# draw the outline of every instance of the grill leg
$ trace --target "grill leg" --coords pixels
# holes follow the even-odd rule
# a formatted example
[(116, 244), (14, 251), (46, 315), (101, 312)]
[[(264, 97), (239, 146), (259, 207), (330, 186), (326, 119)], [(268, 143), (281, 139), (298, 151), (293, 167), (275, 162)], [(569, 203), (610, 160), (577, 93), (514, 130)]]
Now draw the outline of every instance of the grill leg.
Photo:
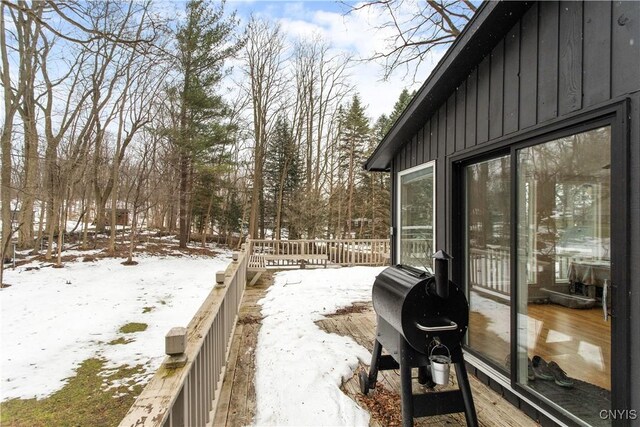
[(372, 355), (372, 359), (370, 367), (368, 381), (369, 379), (369, 387), (374, 389), (377, 381), (378, 372), (381, 356), (382, 350), (382, 346), (376, 338), (374, 345)]
[(465, 408), (465, 417), (468, 426), (474, 427), (478, 427), (478, 422), (468, 377), (464, 361), (460, 361), (459, 363), (455, 363), (456, 374), (458, 381), (458, 385), (461, 392)]
[(436, 385), (432, 378), (429, 366), (422, 366), (418, 368), (418, 383), (428, 388), (433, 389)]
[(407, 344), (401, 336), (400, 354), (401, 358), (400, 365), (401, 400), (402, 404), (402, 411), (403, 427), (413, 427), (413, 395), (412, 388), (411, 367), (407, 359), (406, 348)]

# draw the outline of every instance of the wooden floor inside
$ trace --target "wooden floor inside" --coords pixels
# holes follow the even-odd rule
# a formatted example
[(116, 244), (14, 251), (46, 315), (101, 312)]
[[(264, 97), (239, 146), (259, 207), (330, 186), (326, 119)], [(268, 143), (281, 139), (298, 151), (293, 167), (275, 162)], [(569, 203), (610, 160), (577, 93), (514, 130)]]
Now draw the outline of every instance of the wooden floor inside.
[[(604, 322), (602, 307), (596, 307), (588, 309), (574, 309), (555, 304), (527, 304), (527, 316), (528, 354), (530, 358), (537, 354), (547, 361), (555, 361), (565, 370), (568, 376), (597, 386), (607, 390), (611, 390), (611, 320)], [(510, 315), (496, 315), (491, 319), (476, 311), (471, 311), (469, 324), (470, 343), (474, 349), (482, 349), (484, 355), (499, 365), (505, 366), (510, 354), (510, 343), (501, 338), (496, 332), (495, 322), (509, 322)], [(505, 305), (495, 311), (509, 311), (509, 306)], [(498, 326), (498, 329), (509, 328), (509, 324)]]
[[(252, 424), (256, 409), (256, 397), (254, 383), (254, 354), (260, 322), (260, 308), (256, 302), (263, 297), (271, 281), (271, 274), (267, 274), (254, 286), (246, 289), (231, 348), (226, 374), (217, 403), (216, 414), (213, 422), (213, 426), (243, 426)], [(507, 426), (536, 426), (537, 424), (491, 389), (470, 375), (471, 386), (480, 426), (494, 427)], [(356, 310), (346, 310), (341, 314), (330, 316), (316, 323), (328, 332), (351, 337), (371, 352), (375, 333), (375, 315), (369, 303), (359, 305)], [(383, 371), (379, 373), (376, 393), (380, 392), (381, 385), (387, 402), (398, 402), (384, 411), (397, 413), (378, 418), (374, 409), (370, 424), (372, 426), (397, 425), (385, 420), (398, 419), (400, 413), (399, 386), (399, 378), (398, 371)], [(415, 426), (445, 426), (466, 425), (463, 413), (442, 416), (419, 418), (415, 419)], [(356, 370), (353, 377), (345, 381), (342, 386), (343, 391), (365, 408), (369, 407), (360, 394)], [(428, 392), (421, 386), (414, 379), (414, 392)], [(451, 376), (455, 385), (455, 374)], [(363, 364), (360, 369), (369, 367)]]

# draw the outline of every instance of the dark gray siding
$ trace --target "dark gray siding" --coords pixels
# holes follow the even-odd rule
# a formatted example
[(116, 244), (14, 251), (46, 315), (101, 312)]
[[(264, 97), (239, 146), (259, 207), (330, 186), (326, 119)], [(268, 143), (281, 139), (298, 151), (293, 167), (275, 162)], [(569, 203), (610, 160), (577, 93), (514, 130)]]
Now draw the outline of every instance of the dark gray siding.
[[(631, 287), (631, 305), (630, 309), (631, 325), (630, 331), (631, 341), (631, 370), (630, 374), (631, 382), (631, 408), (640, 408), (640, 381), (636, 380), (640, 377), (640, 264), (640, 219), (640, 118), (640, 92), (636, 91), (632, 96), (631, 117), (631, 127), (630, 138), (632, 142), (630, 153), (631, 176), (630, 181), (632, 187), (630, 193), (630, 220), (631, 224), (630, 237), (631, 267), (630, 276), (632, 280)], [(635, 15), (636, 23), (640, 20), (640, 11)], [(634, 425), (640, 425), (640, 419)]]
[[(436, 247), (450, 250), (450, 208), (452, 189), (448, 188), (448, 157), (463, 150), (472, 151), (476, 146), (490, 143), (510, 135), (599, 104), (625, 96), (631, 98), (630, 121), (630, 181), (632, 185), (629, 202), (631, 227), (629, 231), (631, 266), (631, 330), (632, 378), (640, 379), (640, 261), (640, 200), (640, 2), (536, 2), (458, 86), (432, 117), (425, 117), (424, 128), (395, 155), (392, 172), (396, 172), (436, 159), (437, 176)], [(631, 381), (632, 408), (640, 409), (640, 381)]]
[[(505, 136), (626, 94), (640, 90), (640, 54), (639, 5), (635, 2), (570, 2), (542, 2), (533, 5), (517, 23), (457, 88), (432, 117), (426, 118), (424, 127), (397, 154), (394, 164), (397, 172), (437, 158), (438, 194), (445, 199), (437, 213), (439, 230), (445, 230), (444, 218), (447, 193), (444, 187), (446, 156)], [(437, 240), (438, 245), (445, 245), (445, 240)]]
[(417, 136), (398, 153), (399, 157), (408, 156), (400, 170), (437, 158), (440, 153), (451, 154), (504, 136), (623, 95), (632, 93), (640, 89), (640, 36), (637, 17), (640, 6), (635, 2), (543, 2), (535, 4), (458, 87), (433, 117), (427, 118), (425, 126)]

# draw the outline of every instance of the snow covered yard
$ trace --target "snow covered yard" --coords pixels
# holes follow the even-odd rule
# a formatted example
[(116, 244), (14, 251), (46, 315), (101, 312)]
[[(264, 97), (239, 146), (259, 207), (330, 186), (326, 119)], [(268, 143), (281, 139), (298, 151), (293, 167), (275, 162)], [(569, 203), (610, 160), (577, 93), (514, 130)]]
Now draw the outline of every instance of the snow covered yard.
[(350, 306), (357, 301), (370, 301), (372, 287), (375, 277), (385, 267), (352, 267), (335, 269), (299, 270), (278, 273), (265, 298), (260, 301), (264, 318), (259, 332), (256, 353), (255, 385), (256, 389), (256, 408), (255, 425), (305, 425), (366, 426), (369, 422), (369, 414), (341, 391), (339, 387), (343, 379), (350, 378), (359, 361), (369, 364), (371, 354), (351, 338), (327, 333), (314, 323), (341, 308)]
[[(0, 290), (0, 401), (16, 398), (45, 398), (63, 387), (83, 361), (92, 358), (105, 359), (107, 369), (114, 369), (124, 365), (143, 365), (135, 380), (138, 384), (146, 382), (159, 366), (164, 356), (164, 335), (172, 326), (186, 326), (212, 288), (216, 271), (224, 269), (230, 261), (230, 252), (215, 256), (164, 256), (136, 254), (137, 266), (123, 266), (120, 258), (107, 258), (92, 262), (66, 262), (63, 269), (50, 268), (28, 269), (41, 264), (31, 263), (5, 272), (5, 281), (13, 286)], [(128, 328), (138, 332), (126, 332)]]

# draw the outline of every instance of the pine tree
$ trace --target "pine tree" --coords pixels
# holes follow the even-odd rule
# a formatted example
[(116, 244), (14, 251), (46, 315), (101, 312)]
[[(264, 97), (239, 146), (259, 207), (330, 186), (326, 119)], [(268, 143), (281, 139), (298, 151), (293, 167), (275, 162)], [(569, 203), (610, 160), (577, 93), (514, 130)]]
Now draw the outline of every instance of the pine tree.
[(353, 98), (346, 112), (343, 116), (341, 126), (341, 134), (339, 148), (339, 155), (340, 165), (346, 174), (345, 180), (346, 200), (346, 231), (349, 238), (352, 234), (354, 209), (356, 200), (356, 189), (358, 185), (358, 179), (362, 175), (358, 173), (365, 158), (365, 152), (370, 143), (371, 137), (371, 131), (369, 127), (369, 122), (357, 93)]
[[(390, 176), (385, 173), (373, 173), (361, 172), (360, 185), (358, 192), (362, 199), (359, 205), (366, 214), (361, 215), (368, 220), (366, 226), (363, 225), (361, 234), (365, 233), (367, 237), (376, 238), (387, 238), (390, 222)], [(410, 94), (408, 90), (404, 89), (399, 96), (390, 115), (381, 115), (373, 126), (372, 133), (373, 137), (366, 149), (365, 158), (369, 157), (377, 145), (386, 135), (412, 99), (416, 92)]]
[(408, 90), (405, 87), (400, 94), (398, 99), (394, 105), (394, 108), (389, 116), (381, 115), (376, 124), (376, 137), (381, 141), (395, 123), (405, 109), (413, 98), (416, 92), (415, 91), (410, 94)]
[(274, 218), (273, 225), (276, 239), (280, 239), (282, 226), (286, 221), (286, 215), (294, 192), (298, 189), (301, 179), (301, 163), (298, 148), (295, 143), (292, 131), (287, 120), (283, 116), (279, 116), (276, 122), (273, 136), (270, 139), (267, 149), (267, 156), (265, 164), (265, 186), (269, 194)]
[(231, 57), (239, 48), (239, 42), (233, 41), (233, 33), (236, 23), (234, 15), (228, 19), (224, 17), (224, 1), (215, 7), (211, 3), (201, 0), (191, 0), (187, 3), (185, 20), (179, 27), (176, 35), (177, 45), (177, 67), (183, 78), (180, 84), (174, 88), (179, 104), (179, 110), (177, 120), (177, 131), (173, 137), (178, 149), (179, 159), (179, 231), (180, 247), (186, 247), (190, 226), (190, 202), (193, 179), (194, 162), (195, 156), (215, 143), (216, 124), (224, 114), (224, 104), (220, 96), (214, 93), (223, 76), (225, 60)]

